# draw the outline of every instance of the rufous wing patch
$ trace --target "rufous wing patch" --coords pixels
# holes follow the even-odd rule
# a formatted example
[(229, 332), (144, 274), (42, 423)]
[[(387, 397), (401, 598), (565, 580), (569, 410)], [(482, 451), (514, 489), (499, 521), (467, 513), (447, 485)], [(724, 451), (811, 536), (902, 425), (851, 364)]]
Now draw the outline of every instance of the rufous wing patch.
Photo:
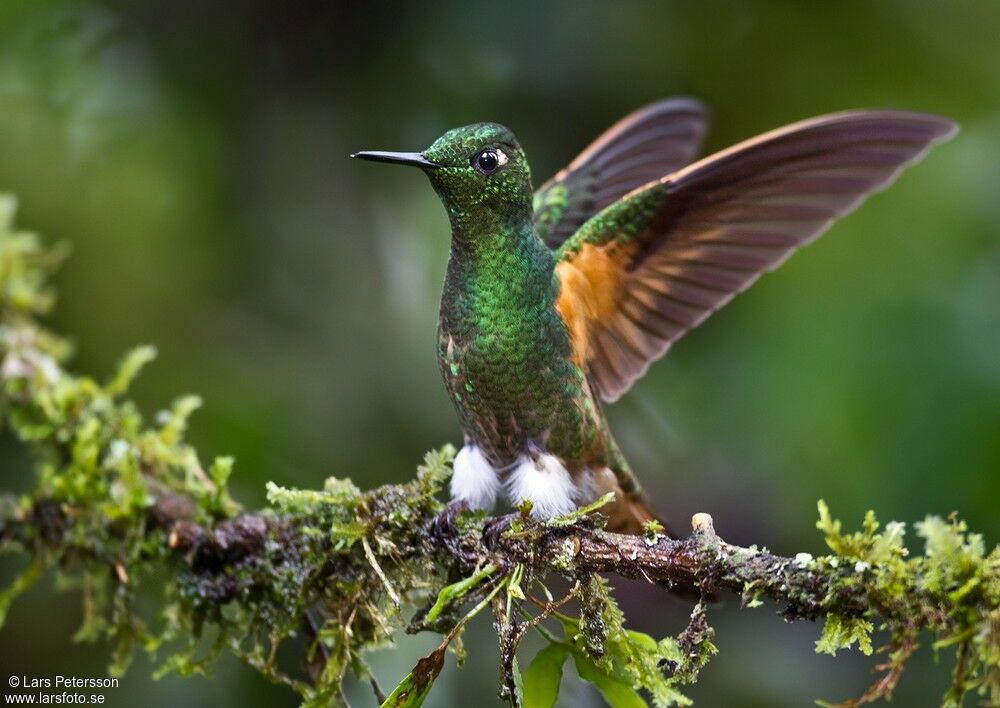
[(594, 324), (610, 322), (616, 314), (623, 283), (623, 264), (627, 262), (635, 242), (627, 245), (617, 243), (597, 245), (585, 244), (573, 256), (558, 263), (555, 270), (560, 282), (560, 290), (555, 306), (570, 334), (574, 361), (583, 368), (590, 357), (590, 335)]
[(632, 191), (586, 223), (558, 250), (563, 263), (556, 266), (565, 288), (557, 302), (571, 332), (577, 357), (583, 362), (592, 385), (603, 400), (614, 401), (683, 335), (768, 271), (778, 266), (794, 249), (815, 239), (837, 218), (855, 209), (866, 196), (889, 185), (906, 165), (918, 160), (932, 144), (952, 136), (957, 128), (950, 120), (931, 115), (896, 111), (854, 111), (810, 119), (753, 138)]

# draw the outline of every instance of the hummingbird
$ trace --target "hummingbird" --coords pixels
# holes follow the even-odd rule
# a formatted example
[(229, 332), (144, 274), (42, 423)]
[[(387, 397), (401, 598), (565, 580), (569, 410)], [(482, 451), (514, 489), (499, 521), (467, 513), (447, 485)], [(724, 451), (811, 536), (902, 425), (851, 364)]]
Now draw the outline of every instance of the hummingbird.
[(674, 97), (634, 111), (604, 132), (567, 166), (534, 190), (527, 155), (510, 129), (489, 121), (449, 130), (421, 152), (360, 151), (351, 157), (420, 168), (447, 209), (452, 240), (440, 307), (437, 356), (447, 392), (457, 412), (465, 443), (454, 459), (450, 490), (455, 505), (490, 511), (501, 494), (513, 505), (530, 502), (531, 515), (541, 519), (562, 515), (611, 491), (615, 499), (603, 508), (611, 531), (639, 534), (656, 516), (609, 428), (602, 407), (623, 395), (674, 342), (861, 202), (890, 183), (934, 143), (952, 137), (958, 125), (942, 116), (898, 110), (856, 110), (825, 115), (778, 128), (696, 161), (708, 120), (708, 111), (695, 99)]

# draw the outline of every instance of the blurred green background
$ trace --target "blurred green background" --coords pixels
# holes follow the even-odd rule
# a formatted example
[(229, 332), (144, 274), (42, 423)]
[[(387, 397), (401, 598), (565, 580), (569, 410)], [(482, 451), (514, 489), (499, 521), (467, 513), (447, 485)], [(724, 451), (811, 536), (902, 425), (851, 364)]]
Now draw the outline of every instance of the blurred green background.
[[(425, 450), (460, 437), (434, 361), (436, 309), (449, 241), (446, 215), (421, 175), (349, 161), (354, 149), (421, 149), (447, 128), (479, 120), (499, 120), (517, 131), (540, 183), (615, 119), (644, 103), (677, 93), (701, 97), (714, 111), (708, 151), (807, 116), (853, 107), (884, 106), (936, 111), (959, 120), (963, 132), (826, 235), (683, 340), (610, 414), (619, 440), (658, 506), (681, 529), (695, 511), (709, 511), (728, 541), (761, 544), (783, 553), (824, 551), (813, 521), (818, 497), (853, 526), (870, 506), (884, 519), (915, 520), (956, 510), (993, 545), (1000, 537), (1000, 43), (1000, 4), (993, 2), (839, 2), (459, 3), (205, 2), (0, 0), (0, 189), (20, 196), (19, 224), (72, 243), (74, 253), (57, 278), (61, 298), (53, 324), (76, 339), (76, 369), (105, 376), (128, 347), (156, 343), (161, 357), (142, 377), (134, 393), (150, 415), (185, 391), (205, 396), (190, 435), (205, 455), (236, 454), (235, 493), (245, 504), (261, 504), (265, 480), (314, 487), (332, 473), (368, 485), (407, 479)], [(701, 706), (798, 706), (857, 695), (869, 680), (870, 659), (813, 655), (818, 626), (782, 624), (769, 608), (741, 612), (732, 600), (713, 612), (720, 651), (690, 693)], [(108, 650), (70, 642), (81, 615), (78, 596), (42, 585), (17, 602), (0, 637), (0, 674), (104, 676)], [(107, 699), (111, 706), (296, 705), (295, 696), (224, 658), (211, 678), (150, 680), (151, 663), (142, 657)], [(496, 645), (484, 620), (468, 634), (469, 661), (461, 671), (449, 663), (429, 705), (495, 704)], [(621, 597), (633, 626), (653, 633), (678, 632), (688, 609), (643, 586), (622, 583)], [(936, 705), (948, 677), (927, 649), (902, 681), (898, 706)], [(398, 648), (372, 656), (382, 684), (390, 687), (434, 639), (400, 637)], [(20, 490), (31, 483), (30, 463), (5, 431), (0, 447), (3, 486)], [(567, 670), (562, 706), (601, 705)], [(375, 704), (367, 687), (351, 684), (357, 706)], [(2, 579), (18, 561), (4, 557)]]

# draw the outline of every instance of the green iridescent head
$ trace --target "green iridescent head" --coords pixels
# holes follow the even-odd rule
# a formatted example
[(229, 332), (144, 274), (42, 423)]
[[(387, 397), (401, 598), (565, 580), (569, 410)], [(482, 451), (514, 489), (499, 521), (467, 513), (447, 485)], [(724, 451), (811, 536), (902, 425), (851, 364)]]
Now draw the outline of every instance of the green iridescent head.
[(504, 126), (493, 123), (479, 123), (448, 131), (421, 153), (360, 152), (352, 155), (357, 158), (417, 166), (423, 169), (447, 208), (452, 219), (466, 220), (482, 213), (482, 207), (487, 207), (492, 214), (505, 214), (530, 210), (532, 189), (529, 167), (522, 150), (512, 132)]

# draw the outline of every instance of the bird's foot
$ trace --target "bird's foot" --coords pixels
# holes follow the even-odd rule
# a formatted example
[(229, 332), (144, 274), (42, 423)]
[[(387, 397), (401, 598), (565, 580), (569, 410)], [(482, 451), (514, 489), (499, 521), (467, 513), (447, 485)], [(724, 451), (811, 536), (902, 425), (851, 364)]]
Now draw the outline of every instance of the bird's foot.
[(459, 499), (451, 502), (431, 520), (428, 529), (430, 535), (438, 540), (451, 554), (462, 562), (471, 565), (475, 563), (475, 556), (469, 549), (464, 547), (461, 537), (460, 530), (456, 521), (457, 517), (471, 511), (469, 504), (464, 500)]
[(457, 499), (448, 503), (445, 508), (434, 517), (430, 525), (430, 532), (435, 536), (443, 540), (452, 539), (457, 535), (457, 530), (455, 522), (457, 516), (471, 511), (468, 502), (462, 499)]
[(516, 520), (522, 518), (521, 512), (514, 512), (488, 519), (484, 525), (482, 535), (483, 541), (487, 548), (494, 549), (504, 533), (510, 529), (512, 523)]

